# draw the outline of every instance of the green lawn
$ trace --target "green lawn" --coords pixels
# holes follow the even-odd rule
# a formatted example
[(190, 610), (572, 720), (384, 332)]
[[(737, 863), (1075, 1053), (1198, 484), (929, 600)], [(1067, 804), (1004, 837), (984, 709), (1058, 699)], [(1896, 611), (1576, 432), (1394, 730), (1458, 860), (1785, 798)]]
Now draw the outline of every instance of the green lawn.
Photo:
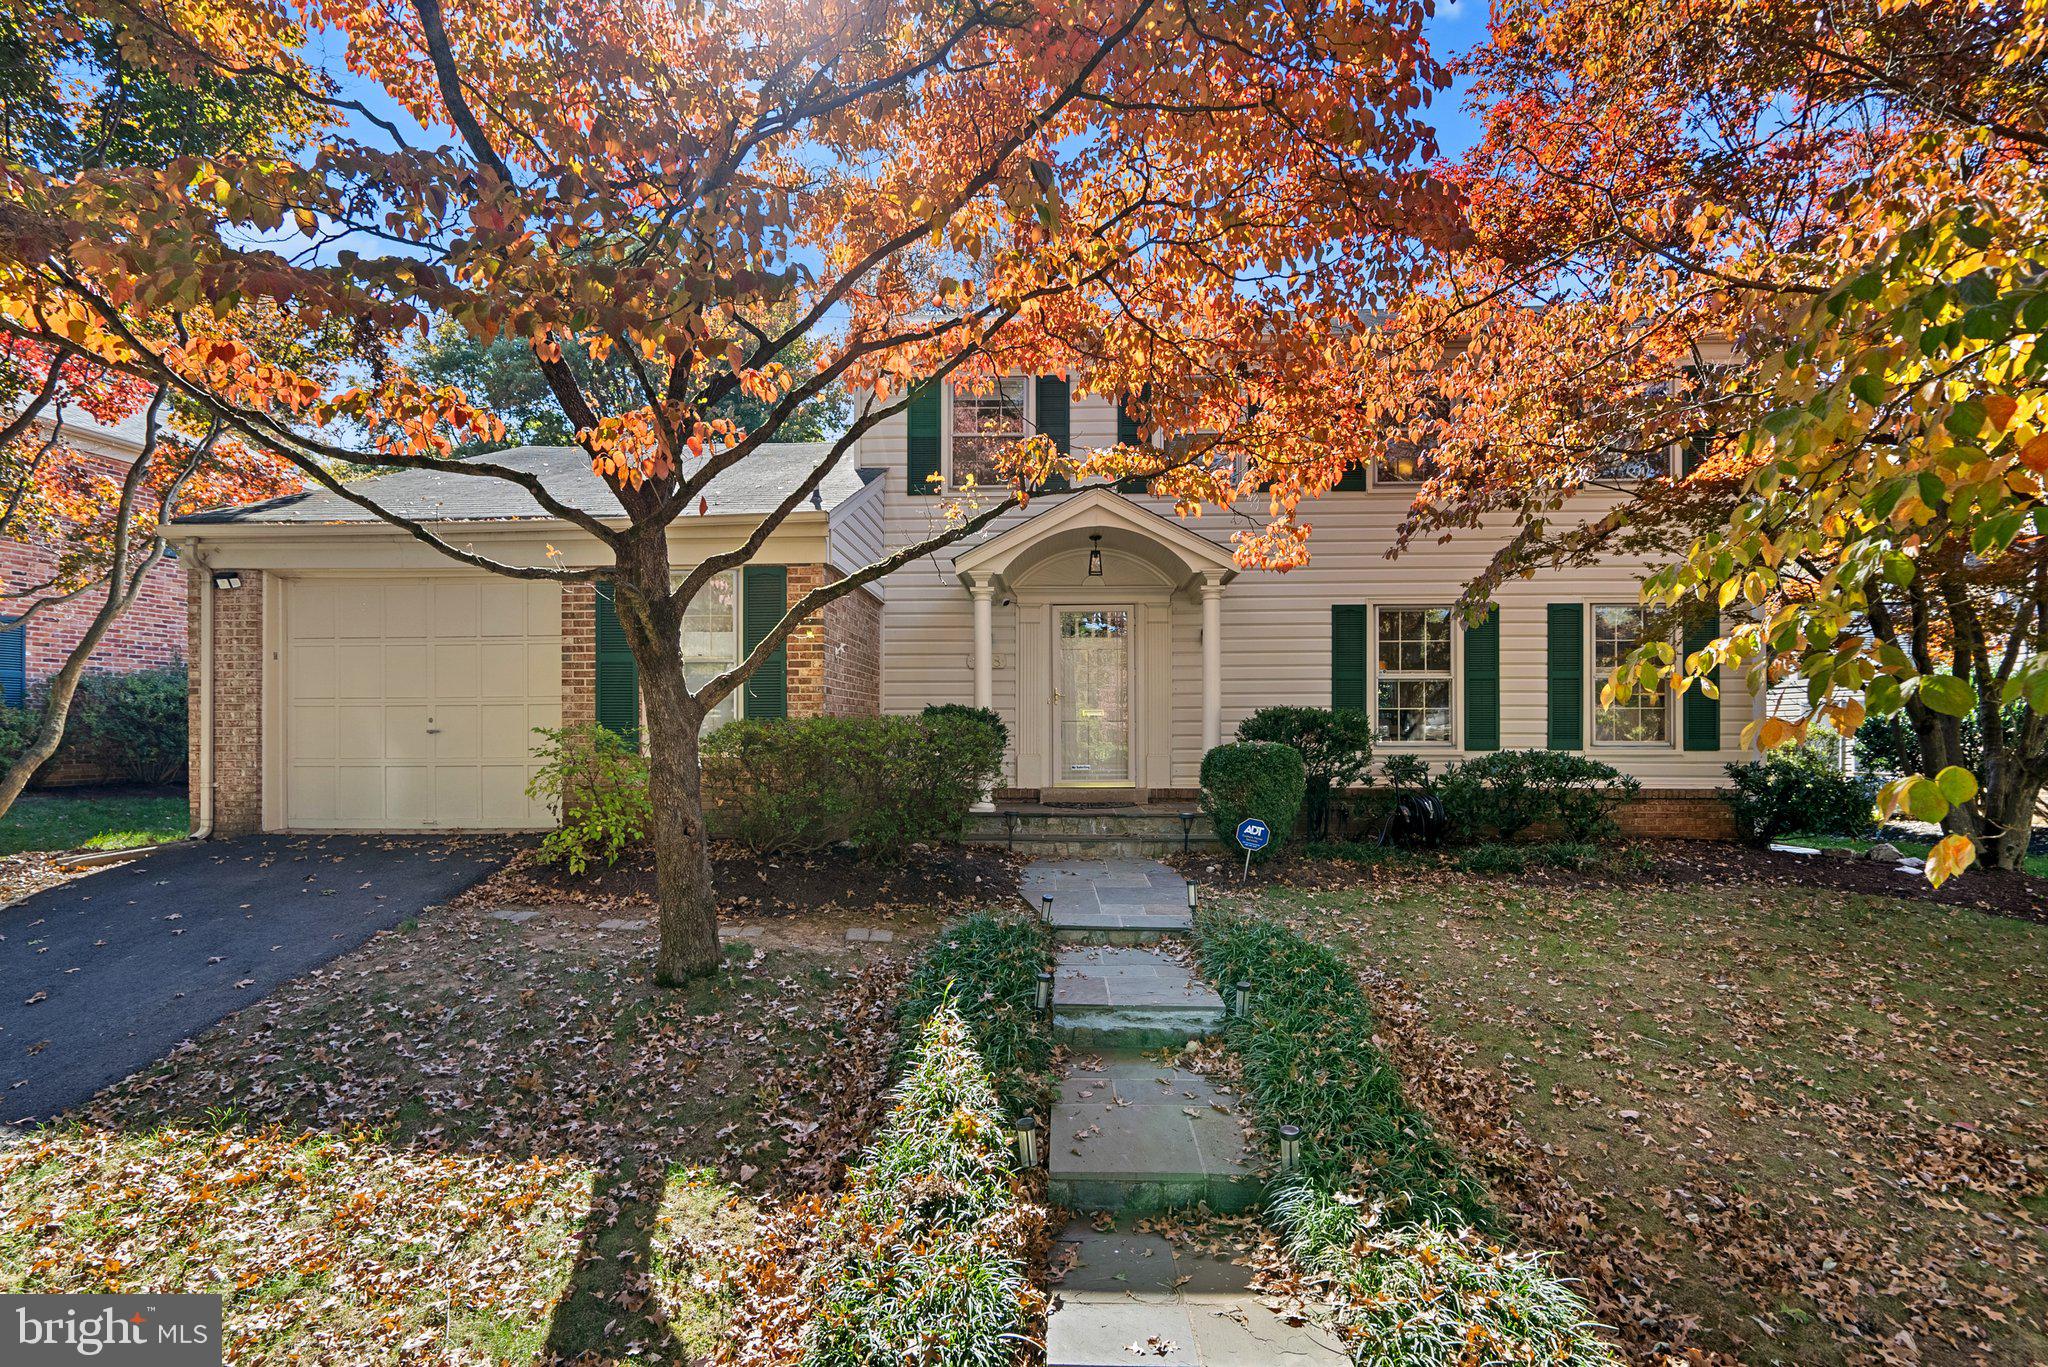
[[(1824, 849), (1833, 848), (1853, 849), (1860, 853), (1866, 851), (1877, 842), (1840, 836), (1807, 834), (1802, 833), (1781, 837), (1779, 842)], [(1891, 841), (1903, 854), (1924, 857), (1932, 849), (1932, 842), (1907, 840)], [(2029, 855), (2024, 862), (2025, 871), (2037, 877), (2048, 877), (2048, 854)]]
[(181, 838), (188, 832), (188, 803), (184, 796), (76, 796), (52, 792), (24, 794), (0, 822), (0, 855), (86, 848), (119, 849)]
[(1690, 886), (1626, 881), (1574, 887), (1441, 874), (1385, 878), (1364, 886), (1271, 889), (1250, 900), (1346, 957), (1373, 998), (1380, 1041), (1415, 1095), (1489, 1185), (1523, 1245), (1560, 1249), (1561, 1271), (1584, 1280), (1600, 1314), (1645, 1361), (1663, 1345), (1729, 1353), (1747, 1362), (2048, 1361), (2048, 987), (2048, 926), (1919, 903), (1768, 885)]

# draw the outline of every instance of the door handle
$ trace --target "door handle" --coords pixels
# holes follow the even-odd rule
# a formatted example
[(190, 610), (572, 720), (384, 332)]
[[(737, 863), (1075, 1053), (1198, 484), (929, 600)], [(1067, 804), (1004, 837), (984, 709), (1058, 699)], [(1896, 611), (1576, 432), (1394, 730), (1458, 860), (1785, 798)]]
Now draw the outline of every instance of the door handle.
[(442, 733), (442, 729), (437, 727), (428, 727), (425, 734), (433, 735)]

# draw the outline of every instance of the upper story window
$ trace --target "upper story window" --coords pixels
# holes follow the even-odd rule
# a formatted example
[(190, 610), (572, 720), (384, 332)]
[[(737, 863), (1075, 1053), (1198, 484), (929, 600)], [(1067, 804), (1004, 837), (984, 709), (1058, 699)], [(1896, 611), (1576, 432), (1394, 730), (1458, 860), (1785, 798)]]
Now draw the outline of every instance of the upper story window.
[(1376, 671), (1377, 679), (1376, 736), (1383, 742), (1397, 743), (1451, 744), (1453, 740), (1453, 660), (1452, 611), (1446, 607), (1384, 607), (1376, 610)]
[(1594, 741), (1600, 744), (1664, 745), (1671, 741), (1669, 691), (1661, 684), (1652, 691), (1637, 687), (1626, 701), (1607, 706), (1600, 705), (1601, 684), (1636, 650), (1650, 639), (1647, 610), (1639, 605), (1596, 605), (1593, 609), (1593, 679), (1595, 716)]
[(1421, 484), (1436, 474), (1436, 464), (1431, 452), (1427, 447), (1403, 441), (1390, 443), (1375, 467), (1375, 482), (1382, 485)]
[(1005, 485), (1009, 480), (999, 467), (998, 455), (1029, 434), (1032, 383), (1028, 377), (1007, 377), (994, 382), (951, 386), (948, 427), (948, 484), (955, 489), (963, 487), (970, 475), (977, 485)]

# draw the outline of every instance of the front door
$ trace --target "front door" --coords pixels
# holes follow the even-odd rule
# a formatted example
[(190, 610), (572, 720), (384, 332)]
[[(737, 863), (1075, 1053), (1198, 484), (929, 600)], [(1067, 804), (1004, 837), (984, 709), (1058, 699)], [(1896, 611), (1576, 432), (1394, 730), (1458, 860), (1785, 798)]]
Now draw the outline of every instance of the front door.
[(1131, 727), (1133, 613), (1127, 608), (1058, 610), (1054, 689), (1055, 781), (1057, 786), (1126, 785), (1132, 783)]

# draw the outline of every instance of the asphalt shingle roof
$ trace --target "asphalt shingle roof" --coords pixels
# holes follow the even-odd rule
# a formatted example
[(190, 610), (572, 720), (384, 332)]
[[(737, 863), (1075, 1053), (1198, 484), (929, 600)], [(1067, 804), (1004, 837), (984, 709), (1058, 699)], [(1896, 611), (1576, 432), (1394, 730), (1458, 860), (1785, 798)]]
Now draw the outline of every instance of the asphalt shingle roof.
[[(549, 517), (527, 491), (501, 478), (465, 475), (430, 469), (394, 471), (350, 485), (389, 511), (415, 521), (500, 521)], [(827, 443), (766, 444), (712, 481), (706, 493), (708, 514), (756, 515), (768, 512), (822, 460), (830, 448)], [(491, 453), (484, 459), (538, 475), (553, 497), (600, 518), (621, 518), (624, 512), (606, 484), (592, 470), (587, 454), (579, 447), (522, 447)], [(377, 521), (375, 515), (326, 490), (317, 490), (237, 507), (204, 510), (176, 519), (178, 524), (249, 524), (310, 525)], [(866, 481), (848, 460), (842, 460), (823, 480), (818, 491), (825, 509), (833, 508), (859, 490)]]

